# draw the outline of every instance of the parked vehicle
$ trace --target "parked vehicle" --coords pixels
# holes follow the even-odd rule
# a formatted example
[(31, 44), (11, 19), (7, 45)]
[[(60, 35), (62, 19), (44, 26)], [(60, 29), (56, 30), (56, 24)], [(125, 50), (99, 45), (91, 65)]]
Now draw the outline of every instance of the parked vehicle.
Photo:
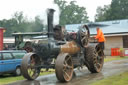
[(22, 50), (2, 50), (4, 51), (0, 51), (0, 75), (2, 75), (8, 73), (12, 73), (17, 76), (21, 75), (21, 67), (20, 69), (21, 65), (22, 57), (25, 55), (26, 51)]

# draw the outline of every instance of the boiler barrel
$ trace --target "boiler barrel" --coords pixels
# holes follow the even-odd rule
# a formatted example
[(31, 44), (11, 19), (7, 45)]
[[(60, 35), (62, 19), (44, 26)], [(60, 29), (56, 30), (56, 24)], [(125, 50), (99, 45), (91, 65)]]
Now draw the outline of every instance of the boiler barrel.
[(65, 53), (74, 54), (75, 54), (80, 51), (80, 47), (75, 43), (77, 42), (72, 41), (68, 42), (66, 44), (62, 45), (61, 46), (61, 52)]

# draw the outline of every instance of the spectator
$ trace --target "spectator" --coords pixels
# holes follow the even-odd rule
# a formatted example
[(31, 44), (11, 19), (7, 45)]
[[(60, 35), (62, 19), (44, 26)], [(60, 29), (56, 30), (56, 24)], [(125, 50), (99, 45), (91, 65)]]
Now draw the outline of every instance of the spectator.
[(95, 39), (97, 39), (99, 44), (100, 45), (102, 50), (104, 50), (104, 46), (105, 38), (103, 33), (101, 29), (99, 27), (95, 30), (97, 30), (97, 36), (96, 34)]

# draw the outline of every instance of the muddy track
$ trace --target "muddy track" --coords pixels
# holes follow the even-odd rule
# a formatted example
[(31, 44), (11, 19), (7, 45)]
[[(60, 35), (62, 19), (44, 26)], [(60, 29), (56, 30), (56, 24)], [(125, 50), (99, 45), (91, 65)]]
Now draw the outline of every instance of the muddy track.
[(9, 84), (7, 85), (87, 85), (98, 80), (99, 80), (103, 79), (109, 76), (115, 75), (120, 73), (128, 71), (128, 59), (124, 59), (122, 60), (118, 60), (105, 63), (101, 72), (100, 73), (92, 74), (86, 69), (88, 68), (85, 68), (81, 70), (75, 70), (76, 74), (76, 78), (75, 76), (70, 82), (66, 83), (60, 83), (56, 78), (55, 74), (52, 74), (44, 76), (40, 76), (40, 77), (33, 81), (24, 80)]

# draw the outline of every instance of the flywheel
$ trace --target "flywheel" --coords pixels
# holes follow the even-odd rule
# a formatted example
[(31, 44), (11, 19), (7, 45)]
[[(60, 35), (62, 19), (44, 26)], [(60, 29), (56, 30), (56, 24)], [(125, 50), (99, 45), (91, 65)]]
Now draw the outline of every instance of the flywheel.
[(82, 28), (81, 26), (78, 32), (78, 40), (79, 44), (83, 47), (87, 47), (89, 42), (90, 34), (90, 33), (89, 29), (87, 25), (83, 25)]

